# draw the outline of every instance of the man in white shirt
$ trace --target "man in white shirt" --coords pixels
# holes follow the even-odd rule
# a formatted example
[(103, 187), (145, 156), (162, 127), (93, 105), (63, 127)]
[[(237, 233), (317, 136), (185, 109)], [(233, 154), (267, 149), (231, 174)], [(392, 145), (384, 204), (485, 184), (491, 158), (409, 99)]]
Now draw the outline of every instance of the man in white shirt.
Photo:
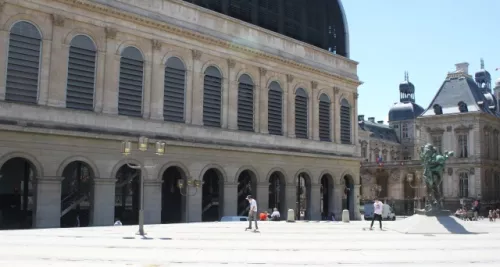
[(280, 213), (277, 208), (274, 208), (273, 213), (272, 211), (271, 217), (272, 221), (279, 221), (280, 219)]
[(377, 199), (375, 199), (374, 206), (374, 212), (370, 227), (370, 230), (374, 229), (373, 228), (374, 221), (377, 220), (379, 221), (380, 228), (382, 231), (382, 217), (383, 207), (383, 203)]
[(249, 201), (250, 207), (248, 217), (249, 225), (247, 229), (245, 230), (251, 230), (252, 228), (252, 220), (255, 221), (255, 231), (259, 230), (258, 229), (257, 220), (257, 203), (255, 199), (253, 199), (251, 195), (248, 195), (246, 199)]

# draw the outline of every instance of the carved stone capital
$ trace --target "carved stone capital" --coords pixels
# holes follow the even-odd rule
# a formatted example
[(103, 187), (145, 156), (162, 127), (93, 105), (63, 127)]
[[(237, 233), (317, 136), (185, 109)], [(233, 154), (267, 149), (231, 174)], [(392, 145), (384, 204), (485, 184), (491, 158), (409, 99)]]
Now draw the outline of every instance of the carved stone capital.
[(56, 14), (51, 14), (51, 18), (54, 25), (55, 26), (63, 27), (64, 25), (65, 19), (62, 15)]
[(264, 67), (259, 67), (259, 71), (261, 76), (266, 76), (267, 72), (267, 69), (263, 68)]
[(201, 58), (202, 52), (198, 50), (192, 50), (193, 59), (195, 60), (199, 60)]
[(335, 86), (336, 87), (333, 87), (335, 95), (336, 93), (337, 95), (340, 91), (340, 88), (339, 88)]
[(162, 47), (162, 42), (158, 40), (154, 39), (152, 41), (152, 46), (153, 50), (160, 51)]
[(113, 28), (107, 27), (105, 29), (106, 38), (109, 39), (115, 39), (117, 34), (117, 30)]
[(234, 68), (236, 63), (234, 59), (228, 59), (227, 62), (228, 62), (228, 66), (230, 69)]
[(293, 82), (294, 78), (294, 76), (290, 74), (287, 74), (286, 77), (288, 83), (289, 83)]
[(318, 85), (319, 84), (315, 81), (312, 81), (311, 83), (311, 87), (312, 89), (316, 89)]
[(357, 93), (354, 94), (354, 99), (356, 99), (357, 100), (359, 96), (359, 94)]

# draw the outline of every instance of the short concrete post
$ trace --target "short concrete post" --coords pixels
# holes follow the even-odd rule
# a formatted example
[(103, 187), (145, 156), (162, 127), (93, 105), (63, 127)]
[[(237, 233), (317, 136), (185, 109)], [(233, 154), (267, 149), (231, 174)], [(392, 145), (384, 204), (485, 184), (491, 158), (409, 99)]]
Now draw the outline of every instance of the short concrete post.
[(344, 209), (342, 213), (342, 222), (347, 223), (349, 223), (350, 222), (349, 211), (350, 210)]
[(287, 213), (287, 222), (295, 222), (295, 213), (293, 209), (289, 209)]

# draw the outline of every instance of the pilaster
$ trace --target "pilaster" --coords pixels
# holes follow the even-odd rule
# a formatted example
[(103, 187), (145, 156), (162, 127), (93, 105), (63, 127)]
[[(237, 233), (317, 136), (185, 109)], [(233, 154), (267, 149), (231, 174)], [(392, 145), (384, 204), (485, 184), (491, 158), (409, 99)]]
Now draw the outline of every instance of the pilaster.
[(105, 67), (102, 71), (104, 72), (104, 80), (103, 109), (103, 113), (108, 114), (118, 114), (118, 91), (119, 81), (120, 59), (120, 55), (116, 54), (118, 43), (115, 38), (117, 33), (115, 29), (109, 28), (105, 28), (106, 36)]
[(103, 51), (99, 50), (98, 52), (97, 50), (96, 74), (94, 97), (95, 98), (94, 103), (94, 111), (100, 114), (103, 110), (104, 92), (105, 69), (106, 55), (107, 54)]
[(94, 178), (93, 181), (92, 209), (90, 221), (90, 225), (95, 226), (104, 226), (113, 225), (114, 221), (115, 195), (116, 179), (112, 178)]
[(165, 65), (162, 61), (161, 44), (158, 40), (153, 40), (152, 43), (153, 50), (152, 51), (153, 56), (152, 57), (151, 83), (150, 114), (150, 119), (163, 121), (164, 92), (165, 70)]
[[(40, 62), (39, 90), (38, 99), (38, 105), (47, 105), (48, 96), (49, 92), (49, 85), (51, 74), (50, 63), (51, 65), (52, 39), (43, 39), (43, 41)], [(63, 71), (67, 73), (67, 70)]]
[(192, 103), (191, 108), (192, 106), (191, 114), (192, 124), (197, 125), (203, 125), (203, 83), (204, 75), (201, 71), (202, 67), (201, 57), (202, 55), (201, 51), (196, 50), (192, 50), (193, 59), (192, 80), (191, 93)]
[(259, 211), (265, 211), (272, 212), (273, 207), (269, 207), (269, 184), (267, 183), (259, 183), (257, 186), (257, 191), (256, 195), (258, 206)]
[(321, 186), (318, 184), (314, 184), (312, 185), (311, 186), (311, 192), (310, 190), (311, 195), (310, 199), (310, 203), (308, 206), (311, 210), (309, 213), (310, 220), (321, 220), (321, 206), (320, 208), (321, 202), (321, 189), (320, 191)]
[(55, 228), (60, 227), (61, 207), (61, 183), (64, 178), (62, 177), (39, 177), (36, 181), (36, 198), (35, 217), (34, 215), (35, 220), (34, 224), (35, 228)]
[(224, 184), (223, 197), (223, 212), (222, 216), (237, 216), (238, 205), (237, 188), (237, 183), (226, 183)]
[(295, 137), (295, 93), (292, 87), (291, 82), (287, 82), (287, 89), (288, 97), (285, 101), (286, 105), (287, 105), (286, 120), (286, 127), (283, 127), (288, 130), (287, 131), (287, 135), (284, 135), (294, 139)]
[(341, 220), (342, 207), (343, 199), (343, 186), (340, 184), (339, 184), (334, 187), (333, 200), (333, 211), (335, 215), (335, 219), (338, 221), (339, 220)]
[(143, 198), (144, 202), (144, 224), (161, 224), (161, 209), (162, 193), (161, 189), (162, 180), (147, 180), (147, 178), (144, 182), (144, 194)]
[[(310, 113), (311, 114), (310, 119), (311, 117), (310, 121), (312, 122), (310, 128), (310, 133), (309, 137), (314, 140), (319, 141), (319, 104), (318, 91), (313, 88), (312, 92), (311, 103), (312, 109)], [(312, 82), (313, 86), (314, 87), (314, 82), (313, 84)]]
[(69, 46), (59, 40), (64, 40), (64, 19), (62, 16), (53, 14), (52, 41), (53, 39), (50, 55), (50, 62), (53, 64), (49, 64), (50, 68), (48, 93), (48, 101), (46, 105), (56, 107), (66, 107), (66, 91), (68, 64)]
[(258, 113), (257, 113), (260, 119), (259, 120), (259, 129), (255, 131), (260, 131), (260, 133), (264, 134), (268, 134), (268, 99), (269, 89), (267, 86), (267, 82), (266, 78), (267, 70), (263, 68), (259, 68), (260, 76), (260, 95), (258, 103), (259, 108)]
[[(4, 101), (5, 100), (6, 88), (6, 82), (7, 62), (9, 48), (8, 50), (8, 43), (10, 42), (5, 41), (0, 43), (0, 73), (4, 74), (4, 78), (0, 79), (0, 101)], [(0, 30), (0, 36), (1, 40), (9, 40), (9, 32), (4, 30)]]
[(361, 220), (360, 205), (360, 200), (359, 202), (360, 196), (360, 189), (361, 185), (357, 184), (358, 185), (354, 185), (354, 193), (352, 197), (353, 204), (352, 205), (354, 209), (353, 214), (354, 212), (354, 220)]
[(335, 143), (341, 143), (340, 138), (340, 99), (339, 101), (340, 93), (340, 89), (336, 87), (334, 87), (334, 97), (332, 109), (334, 110), (332, 120), (333, 118), (333, 124), (334, 140)]
[(296, 215), (297, 211), (296, 212), (297, 199), (296, 192), (297, 190), (296, 185), (291, 183), (287, 183), (285, 187), (285, 205), (284, 214), (282, 214), (282, 219), (285, 220), (287, 219), (287, 213), (289, 209), (293, 209)]
[(144, 119), (149, 119), (150, 117), (151, 105), (152, 81), (152, 74), (153, 62), (150, 60), (146, 60), (144, 63), (144, 67), (143, 86), (144, 86), (143, 91), (142, 111), (142, 115)]

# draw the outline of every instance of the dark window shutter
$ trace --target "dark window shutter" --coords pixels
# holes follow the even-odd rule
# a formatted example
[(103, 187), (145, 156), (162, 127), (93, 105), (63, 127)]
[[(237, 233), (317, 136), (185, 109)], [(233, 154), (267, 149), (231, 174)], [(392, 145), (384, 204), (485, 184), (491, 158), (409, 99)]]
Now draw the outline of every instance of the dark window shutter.
[(212, 66), (208, 67), (204, 74), (204, 82), (203, 105), (203, 122), (205, 126), (221, 127), (221, 107), (222, 97), (221, 93), (222, 89), (222, 77), (220, 73), (217, 68)]
[(252, 21), (252, 9), (254, 8), (252, 4), (253, 0), (228, 0), (229, 2), (229, 15), (235, 18), (251, 23)]
[(247, 75), (245, 74), (240, 77), (238, 87), (238, 118), (237, 116), (238, 129), (244, 131), (254, 131), (254, 85), (252, 79)]
[(340, 125), (341, 143), (344, 144), (351, 144), (351, 108), (347, 100), (343, 99), (341, 102), (340, 113)]
[(29, 22), (22, 21), (15, 23), (10, 32), (6, 83), (6, 91), (5, 100), (12, 102), (36, 104), (38, 99), (39, 72), (40, 64), (41, 40), (41, 35), (37, 28)]
[(282, 114), (283, 102), (282, 95), (283, 93), (281, 88), (277, 82), (272, 82), (269, 87), (268, 96), (268, 128), (269, 134), (276, 135), (283, 135), (282, 127), (283, 123)]
[(185, 122), (184, 114), (185, 116), (185, 84), (186, 70), (184, 65), (179, 58), (174, 57), (167, 60), (166, 65), (164, 79), (164, 96), (163, 115), (165, 121), (180, 122)]
[(298, 88), (296, 92), (295, 101), (295, 134), (296, 138), (308, 139), (308, 100), (307, 93), (302, 88)]
[(330, 110), (331, 106), (329, 97), (325, 94), (322, 94), (319, 100), (319, 135), (320, 141), (331, 141), (331, 119)]
[(142, 55), (139, 50), (133, 47), (126, 47), (121, 54), (120, 71), (119, 88), (118, 111), (119, 115), (123, 115), (137, 117), (141, 117), (142, 115), (143, 80), (143, 60)]
[(66, 107), (73, 109), (93, 111), (94, 107), (95, 70), (96, 68), (96, 48), (93, 42), (89, 37), (82, 35), (77, 35), (71, 42), (69, 51), (66, 102)]

